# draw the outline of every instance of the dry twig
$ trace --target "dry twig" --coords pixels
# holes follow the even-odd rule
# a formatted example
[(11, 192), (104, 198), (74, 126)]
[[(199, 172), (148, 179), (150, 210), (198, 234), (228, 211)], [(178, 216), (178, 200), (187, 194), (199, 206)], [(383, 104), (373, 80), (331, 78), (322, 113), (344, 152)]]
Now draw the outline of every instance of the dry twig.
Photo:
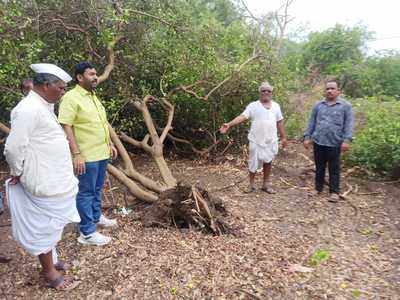
[(218, 192), (223, 190), (228, 189), (232, 187), (236, 186), (240, 183), (246, 180), (248, 178), (246, 177), (245, 177), (235, 182), (220, 188), (210, 190), (210, 192)]
[(300, 157), (301, 156), (308, 161), (309, 165), (314, 165), (314, 161), (313, 161), (307, 156), (302, 153), (299, 153)]

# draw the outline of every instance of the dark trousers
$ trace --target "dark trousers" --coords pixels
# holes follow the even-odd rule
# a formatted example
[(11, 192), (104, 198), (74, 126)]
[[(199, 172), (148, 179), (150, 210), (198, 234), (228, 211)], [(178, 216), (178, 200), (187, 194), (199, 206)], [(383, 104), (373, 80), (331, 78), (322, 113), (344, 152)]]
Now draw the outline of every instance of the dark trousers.
[(323, 190), (323, 186), (325, 181), (325, 173), (326, 167), (328, 164), (329, 180), (329, 189), (330, 193), (339, 193), (340, 189), (340, 161), (341, 147), (332, 147), (319, 145), (314, 142), (314, 159), (316, 167), (315, 186), (316, 190), (320, 192)]

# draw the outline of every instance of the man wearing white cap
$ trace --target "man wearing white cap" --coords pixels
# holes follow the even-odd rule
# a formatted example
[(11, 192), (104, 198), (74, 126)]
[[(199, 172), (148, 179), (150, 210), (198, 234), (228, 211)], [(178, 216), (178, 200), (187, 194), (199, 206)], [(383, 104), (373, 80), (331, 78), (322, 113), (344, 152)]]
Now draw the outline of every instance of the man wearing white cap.
[(78, 182), (74, 175), (71, 157), (68, 142), (54, 112), (54, 105), (65, 92), (66, 85), (72, 78), (63, 70), (53, 64), (35, 64), (30, 66), (36, 73), (33, 79), (34, 88), (18, 104), (11, 112), (11, 130), (6, 142), (4, 153), (9, 166), (12, 178), (7, 181), (6, 188), (12, 220), (12, 232), (15, 239), (31, 254), (37, 256), (43, 269), (40, 274), (46, 281), (48, 286), (60, 290), (69, 290), (76, 287), (80, 283), (70, 278), (65, 278), (57, 271), (66, 267), (57, 259), (56, 245), (61, 238), (64, 226), (68, 223), (80, 221), (75, 199), (78, 189)]
[(272, 100), (272, 95), (273, 87), (267, 82), (263, 82), (259, 88), (260, 97), (259, 100), (252, 102), (247, 106), (243, 113), (231, 121), (222, 125), (219, 131), (224, 134), (233, 126), (237, 125), (249, 119), (251, 120), (251, 127), (248, 135), (249, 143), (249, 177), (250, 183), (247, 192), (252, 192), (256, 191), (255, 184), (255, 174), (258, 169), (263, 168), (263, 181), (262, 190), (270, 194), (275, 193), (271, 186), (269, 178), (270, 177), (272, 162), (278, 151), (278, 130), (281, 140), (282, 147), (286, 147), (287, 143), (283, 122), (283, 118), (279, 104)]

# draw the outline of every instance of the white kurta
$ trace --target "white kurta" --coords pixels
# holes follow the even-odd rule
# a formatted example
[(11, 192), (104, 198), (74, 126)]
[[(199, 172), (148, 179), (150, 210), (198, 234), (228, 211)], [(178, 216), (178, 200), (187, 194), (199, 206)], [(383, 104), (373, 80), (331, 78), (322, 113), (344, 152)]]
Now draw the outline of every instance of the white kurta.
[(53, 249), (61, 237), (64, 226), (71, 222), (79, 222), (80, 219), (76, 207), (76, 196), (78, 189), (78, 179), (74, 176), (72, 161), (66, 136), (54, 113), (54, 105), (48, 103), (32, 90), (11, 112), (11, 130), (6, 142), (4, 153), (10, 168), (11, 175), (20, 177), (20, 183), (16, 185), (11, 185), (7, 182), (6, 190), (12, 218), (12, 230), (14, 238), (29, 252), (34, 255), (45, 253)]
[(279, 104), (273, 101), (271, 103), (271, 108), (267, 109), (260, 101), (254, 101), (248, 105), (242, 115), (251, 120), (251, 127), (248, 135), (249, 143), (249, 157), (248, 166), (250, 172), (255, 172), (262, 167), (263, 164), (271, 162), (278, 153), (278, 145), (277, 122), (283, 119), (283, 118)]

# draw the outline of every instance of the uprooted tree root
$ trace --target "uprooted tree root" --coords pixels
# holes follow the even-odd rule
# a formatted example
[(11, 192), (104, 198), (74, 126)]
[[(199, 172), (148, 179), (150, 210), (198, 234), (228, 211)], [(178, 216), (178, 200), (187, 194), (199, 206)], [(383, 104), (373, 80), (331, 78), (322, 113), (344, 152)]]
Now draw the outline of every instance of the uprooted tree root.
[(165, 191), (160, 194), (159, 199), (150, 206), (146, 208), (142, 218), (142, 222), (144, 226), (160, 226), (165, 227), (174, 226), (178, 228), (187, 228), (217, 235), (229, 233), (233, 233), (231, 228), (221, 219), (228, 214), (222, 201), (218, 198), (210, 196), (208, 192), (201, 188), (194, 186), (178, 184), (176, 188), (170, 189)]

